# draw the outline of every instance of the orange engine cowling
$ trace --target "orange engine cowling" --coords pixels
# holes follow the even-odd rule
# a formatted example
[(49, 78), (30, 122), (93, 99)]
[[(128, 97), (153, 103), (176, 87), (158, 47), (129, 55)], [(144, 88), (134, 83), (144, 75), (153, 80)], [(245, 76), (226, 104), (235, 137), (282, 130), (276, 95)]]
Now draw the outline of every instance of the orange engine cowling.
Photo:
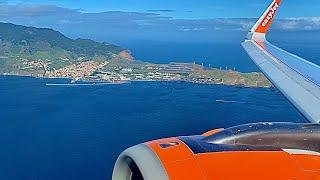
[(233, 179), (243, 179), (250, 180), (263, 179), (288, 180), (292, 179), (307, 180), (320, 180), (320, 125), (314, 124), (263, 123), (251, 124), (234, 127), (225, 130), (221, 129), (214, 130), (199, 136), (192, 136), (163, 139), (149, 142), (132, 147), (123, 152), (119, 157), (115, 165), (112, 180), (162, 180), (171, 179), (175, 180), (196, 179), (220, 179), (224, 180)]

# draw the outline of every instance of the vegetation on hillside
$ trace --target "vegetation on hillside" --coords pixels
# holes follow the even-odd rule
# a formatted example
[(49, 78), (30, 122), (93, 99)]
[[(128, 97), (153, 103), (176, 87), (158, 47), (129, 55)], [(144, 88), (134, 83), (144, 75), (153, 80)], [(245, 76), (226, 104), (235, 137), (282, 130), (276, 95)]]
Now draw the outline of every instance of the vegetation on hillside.
[(87, 39), (72, 39), (65, 36), (59, 32), (51, 29), (29, 27), (7, 23), (0, 23), (0, 73), (9, 72), (17, 70), (17, 67), (23, 65), (21, 64), (27, 61), (41, 61), (49, 64), (49, 68), (58, 69), (72, 63), (92, 60), (95, 61), (110, 59), (118, 54), (125, 49), (115, 45), (104, 43), (100, 43)]

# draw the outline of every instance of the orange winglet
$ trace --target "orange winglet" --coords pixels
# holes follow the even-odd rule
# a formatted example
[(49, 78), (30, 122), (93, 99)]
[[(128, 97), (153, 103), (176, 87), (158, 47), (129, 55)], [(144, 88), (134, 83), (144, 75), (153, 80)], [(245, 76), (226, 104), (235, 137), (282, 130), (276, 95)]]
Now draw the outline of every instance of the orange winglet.
[(279, 7), (281, 3), (281, 0), (274, 0), (267, 10), (265, 12), (261, 17), (254, 27), (253, 26), (252, 32), (261, 33), (266, 34), (274, 18)]

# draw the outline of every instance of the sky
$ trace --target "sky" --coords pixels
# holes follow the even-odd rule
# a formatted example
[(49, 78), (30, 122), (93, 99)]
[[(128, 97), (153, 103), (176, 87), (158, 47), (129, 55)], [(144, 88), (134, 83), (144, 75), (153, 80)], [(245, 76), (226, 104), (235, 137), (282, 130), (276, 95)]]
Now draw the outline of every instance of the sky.
[[(153, 12), (172, 17), (182, 19), (192, 19), (215, 18), (222, 18), (257, 17), (257, 13), (258, 13), (270, 4), (270, 0), (192, 0), (102, 0), (37, 0), (7, 0), (7, 4), (20, 4), (20, 3), (37, 5), (41, 4), (52, 5), (72, 9), (79, 9), (85, 12), (92, 12), (119, 11), (142, 12)], [(284, 8), (280, 14), (281, 18), (290, 17), (302, 17), (319, 16), (320, 1), (316, 0), (307, 0), (307, 4), (305, 0), (284, 0), (283, 3)]]
[[(89, 0), (0, 0), (0, 21), (29, 26), (51, 28), (57, 30), (70, 37), (75, 38), (89, 38), (100, 41), (119, 42), (134, 40), (181, 41), (231, 41), (236, 38), (241, 39), (246, 33), (271, 2), (271, 0), (188, 0)], [(294, 31), (320, 31), (320, 0), (284, 0), (276, 21), (272, 28), (273, 31), (291, 32)]]

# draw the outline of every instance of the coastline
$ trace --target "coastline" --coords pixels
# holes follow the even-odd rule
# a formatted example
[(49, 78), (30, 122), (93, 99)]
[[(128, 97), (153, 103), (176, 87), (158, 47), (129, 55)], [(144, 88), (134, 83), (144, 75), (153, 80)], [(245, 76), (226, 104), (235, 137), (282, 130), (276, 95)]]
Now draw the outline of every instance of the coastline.
[(71, 82), (69, 83), (46, 83), (47, 86), (89, 86), (108, 85), (116, 85), (127, 84), (137, 82), (146, 82), (144, 83), (153, 82), (166, 82), (179, 83), (179, 82), (195, 84), (202, 85), (219, 85), (232, 87), (243, 88), (261, 88), (268, 89), (272, 88), (272, 86), (268, 87), (251, 87), (243, 85), (234, 85), (219, 83), (204, 83), (191, 81), (183, 80), (131, 80), (119, 82), (98, 81), (91, 81), (81, 80), (77, 81), (74, 83), (72, 83), (73, 79), (68, 77), (40, 77), (29, 75), (6, 74), (0, 74), (0, 77), (15, 77), (19, 78), (20, 77), (29, 78), (40, 79), (45, 80), (43, 79), (52, 80), (67, 80)]

